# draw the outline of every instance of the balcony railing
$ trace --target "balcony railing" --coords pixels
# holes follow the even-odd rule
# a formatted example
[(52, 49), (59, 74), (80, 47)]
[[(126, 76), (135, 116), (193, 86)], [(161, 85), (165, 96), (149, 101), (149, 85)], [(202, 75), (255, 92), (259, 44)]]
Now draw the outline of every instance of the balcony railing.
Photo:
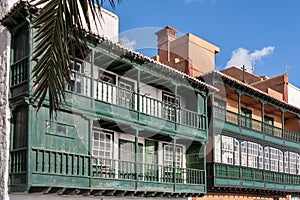
[(114, 84), (97, 80), (94, 80), (95, 89), (94, 94), (94, 99), (98, 100), (119, 106), (124, 108), (141, 112), (141, 113), (156, 117), (161, 118), (184, 125), (194, 127), (194, 128), (205, 129), (206, 127), (206, 116), (203, 114), (199, 114), (193, 111), (181, 108), (180, 106), (174, 103), (170, 103), (159, 100), (156, 99), (143, 94), (138, 94), (134, 91), (125, 89), (121, 87)]
[(20, 148), (22, 149), (15, 150), (11, 150), (10, 153), (10, 173), (16, 174), (17, 173), (25, 173), (27, 169), (27, 148)]
[(298, 175), (289, 174), (277, 172), (267, 171), (258, 169), (243, 167), (230, 165), (220, 164), (216, 163), (215, 165), (214, 163), (215, 176), (221, 178), (237, 179), (244, 180), (249, 180), (253, 181), (266, 182), (283, 184), (299, 185), (300, 183), (300, 176)]
[(263, 122), (258, 120), (247, 117), (240, 115), (237, 113), (217, 107), (214, 107), (214, 118), (220, 121), (223, 121), (249, 129), (260, 132), (270, 135), (288, 140), (295, 142), (300, 142), (300, 133), (287, 130), (282, 130), (284, 129)]
[(12, 87), (23, 83), (27, 81), (28, 81), (28, 57), (26, 57), (11, 65), (11, 75), (10, 86)]
[(174, 183), (174, 178), (176, 183), (184, 184), (197, 185), (205, 185), (205, 175), (204, 170), (184, 168), (175, 168), (171, 166), (166, 166), (154, 164), (138, 163), (127, 161), (116, 160), (110, 159), (96, 159), (98, 160), (93, 162), (98, 164), (93, 165), (93, 176), (96, 177), (108, 178), (123, 179), (135, 180), (151, 182), (165, 182)]
[[(107, 179), (117, 181), (125, 180), (137, 182), (149, 182), (153, 183), (198, 186), (205, 187), (205, 174), (204, 170), (167, 166), (152, 164), (140, 163), (111, 159), (99, 159), (86, 155), (51, 150), (32, 148), (30, 153), (31, 157), (31, 162), (27, 162), (27, 149), (18, 149), (10, 152), (10, 174), (31, 173), (37, 176), (62, 177), (62, 180), (67, 177), (71, 177), (74, 184), (72, 186), (76, 187), (76, 177), (79, 180), (93, 180), (94, 183), (101, 183), (100, 179)], [(49, 184), (45, 178), (40, 184), (45, 185)], [(61, 185), (67, 184), (62, 181)]]

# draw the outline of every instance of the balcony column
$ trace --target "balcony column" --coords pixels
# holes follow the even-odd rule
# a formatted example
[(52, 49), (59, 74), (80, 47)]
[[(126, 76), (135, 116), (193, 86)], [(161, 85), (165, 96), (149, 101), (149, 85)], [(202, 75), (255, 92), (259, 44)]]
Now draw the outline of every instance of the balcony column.
[(93, 49), (91, 52), (91, 90), (92, 104), (91, 106), (94, 111), (95, 109), (95, 101), (96, 97), (95, 90), (94, 72), (94, 59), (95, 53)]
[(140, 119), (140, 86), (141, 72), (139, 68), (137, 68), (137, 106), (138, 118), (138, 122)]
[[(90, 119), (88, 120), (89, 122), (89, 140), (88, 151), (90, 155), (93, 155), (93, 147), (92, 149), (93, 145), (93, 125), (94, 119)], [(91, 156), (89, 162), (90, 165), (89, 170), (90, 174), (89, 175), (89, 188), (93, 187), (92, 186), (93, 178), (94, 174), (93, 176), (93, 156)]]
[(136, 127), (132, 127), (134, 130), (135, 128), (135, 180), (136, 182), (135, 187), (136, 191), (138, 189), (139, 175), (138, 167), (139, 165), (139, 161), (138, 146), (139, 131), (143, 130)]
[(280, 110), (282, 114), (282, 120), (281, 118), (282, 124), (282, 130), (281, 137), (284, 137), (285, 135), (284, 131), (285, 129), (284, 130), (285, 124), (284, 119), (286, 118), (284, 118), (286, 110), (281, 108), (280, 109)]
[(238, 95), (238, 125), (241, 125), (241, 98), (242, 92), (237, 90), (236, 92)]
[[(206, 180), (207, 175), (206, 160), (206, 151), (207, 141), (202, 141), (201, 144), (202, 146), (200, 150), (200, 160), (202, 155), (203, 157), (203, 165), (204, 175), (205, 176), (201, 177), (201, 181), (204, 185), (207, 186), (207, 180), (206, 182), (207, 178)], [(207, 187), (206, 187), (205, 188), (205, 194), (207, 191)]]
[(178, 123), (180, 123), (179, 115), (180, 116), (177, 112), (180, 112), (180, 108), (178, 107), (177, 109), (178, 104), (179, 106), (178, 93), (178, 84), (174, 83), (174, 93), (175, 99), (174, 106), (175, 104), (174, 109), (175, 114), (174, 112), (175, 124), (175, 130), (179, 129), (178, 128)]
[(208, 94), (203, 92), (204, 93), (197, 93), (197, 107), (198, 121), (199, 119), (197, 128), (203, 129), (207, 129), (208, 125), (207, 112), (207, 104), (209, 93)]
[(176, 178), (176, 170), (177, 172), (176, 167), (176, 141), (177, 143), (176, 138), (177, 137), (173, 137), (173, 176), (174, 190), (175, 192)]
[(265, 102), (262, 100), (260, 100), (261, 104), (261, 113), (262, 117), (261, 126), (261, 130), (263, 133), (264, 129), (264, 115), (265, 117), (264, 108)]

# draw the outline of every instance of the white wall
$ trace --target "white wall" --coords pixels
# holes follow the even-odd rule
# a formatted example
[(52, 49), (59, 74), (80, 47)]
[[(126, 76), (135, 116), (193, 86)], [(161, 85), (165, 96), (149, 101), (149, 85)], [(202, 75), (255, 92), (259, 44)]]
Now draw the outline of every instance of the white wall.
[(299, 108), (300, 108), (300, 100), (299, 102), (300, 96), (300, 88), (298, 88), (290, 83), (288, 83), (288, 103)]
[[(117, 42), (118, 42), (119, 21), (118, 16), (111, 12), (107, 10), (102, 8), (101, 10), (102, 12), (102, 18), (100, 24), (98, 23), (96, 23), (97, 24), (97, 28), (95, 24), (95, 23), (92, 23), (92, 31), (97, 34), (101, 36), (107, 37), (110, 40), (116, 43)], [(92, 19), (92, 16), (89, 18)]]
[[(118, 41), (119, 21), (118, 16), (111, 12), (101, 7), (102, 17), (100, 20), (100, 24), (98, 20), (96, 24), (94, 23), (92, 15), (90, 13), (90, 19), (92, 22), (91, 26), (92, 30), (92, 32), (98, 35), (103, 36), (114, 42), (118, 42)], [(19, 0), (8, 0), (8, 7), (9, 9)], [(96, 25), (97, 23), (97, 27)]]

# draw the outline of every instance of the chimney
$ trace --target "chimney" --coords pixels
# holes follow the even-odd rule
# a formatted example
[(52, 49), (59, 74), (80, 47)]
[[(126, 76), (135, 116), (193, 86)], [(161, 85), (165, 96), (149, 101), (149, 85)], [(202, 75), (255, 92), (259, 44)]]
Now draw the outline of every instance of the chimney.
[(158, 55), (159, 56), (158, 60), (163, 63), (165, 64), (169, 64), (171, 60), (170, 49), (170, 43), (175, 40), (176, 40), (176, 35), (178, 32), (177, 30), (169, 26), (167, 26), (154, 34), (158, 35), (157, 36)]

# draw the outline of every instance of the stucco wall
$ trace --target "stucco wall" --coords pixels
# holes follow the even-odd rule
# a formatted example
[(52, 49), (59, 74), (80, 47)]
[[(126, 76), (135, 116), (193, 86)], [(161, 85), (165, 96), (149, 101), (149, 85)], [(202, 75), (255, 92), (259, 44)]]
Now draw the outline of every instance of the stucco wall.
[(300, 89), (290, 83), (288, 83), (288, 103), (299, 108), (300, 108), (300, 100), (299, 102), (300, 96)]
[[(7, 89), (8, 81), (7, 77), (8, 77), (7, 71), (9, 58), (9, 33), (4, 27), (0, 25), (0, 199), (4, 199), (4, 200), (8, 199), (7, 192), (8, 168), (8, 160), (9, 128), (9, 124), (8, 119), (9, 115), (8, 104), (8, 93)], [(8, 2), (4, 1), (0, 1), (0, 17), (6, 13), (7, 5), (8, 7)]]

